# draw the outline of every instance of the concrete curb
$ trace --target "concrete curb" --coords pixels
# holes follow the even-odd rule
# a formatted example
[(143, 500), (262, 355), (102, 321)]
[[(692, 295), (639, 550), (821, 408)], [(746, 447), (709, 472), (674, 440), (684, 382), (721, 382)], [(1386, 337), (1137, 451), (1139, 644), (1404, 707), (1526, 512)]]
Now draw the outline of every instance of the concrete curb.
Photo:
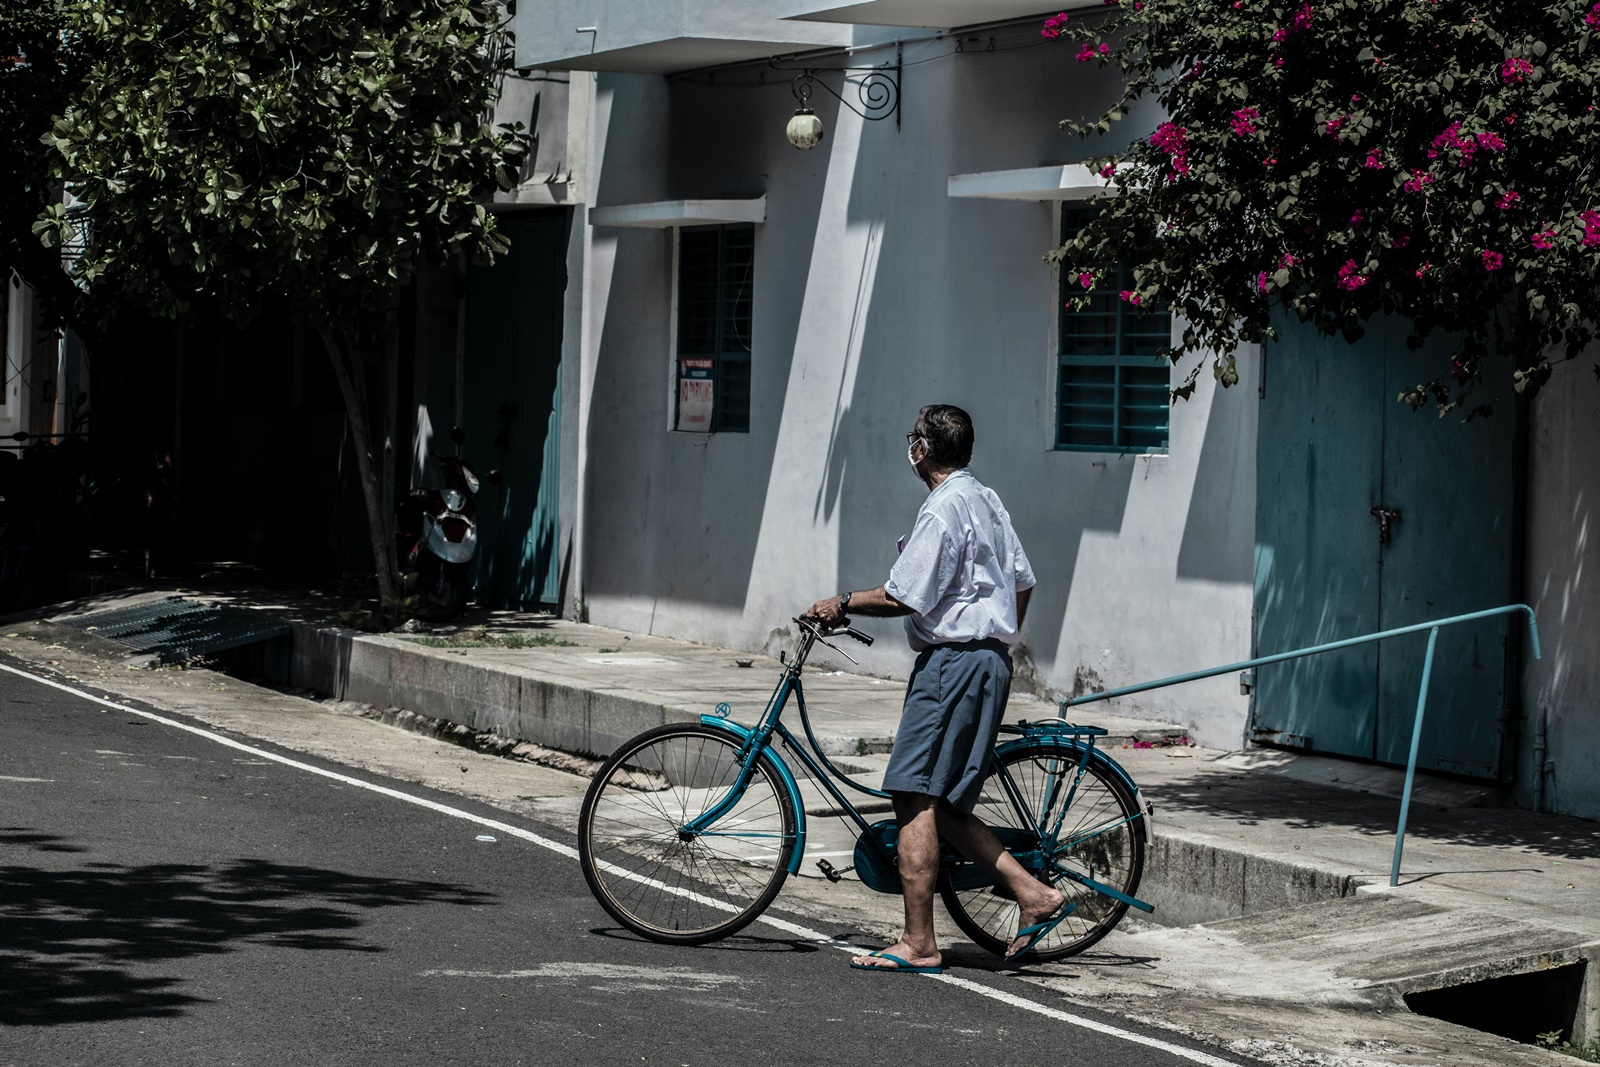
[[(626, 740), (647, 729), (710, 712), (715, 704), (709, 700), (680, 705), (650, 702), (624, 692), (559, 683), (520, 673), (500, 663), (485, 664), (393, 637), (292, 622), (287, 656), (269, 653), (253, 665), (274, 681), (332, 697), (380, 707), (397, 707), (453, 722), (478, 732), (489, 732), (590, 758), (604, 758)], [(848, 736), (818, 728), (818, 741), (829, 756), (856, 756), (887, 752), (892, 746), (891, 735)], [(1105, 744), (1170, 741), (1185, 736), (1180, 727), (1154, 725), (1104, 739)]]

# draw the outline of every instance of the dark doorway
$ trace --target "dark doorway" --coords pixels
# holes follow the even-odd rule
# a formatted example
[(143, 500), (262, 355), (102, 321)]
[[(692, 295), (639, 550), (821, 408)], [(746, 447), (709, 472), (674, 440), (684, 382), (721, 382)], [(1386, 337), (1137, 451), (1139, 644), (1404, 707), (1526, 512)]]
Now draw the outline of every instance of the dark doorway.
[(566, 276), (567, 212), (500, 218), (500, 227), (510, 240), (510, 250), (489, 267), (473, 268), (469, 277), (465, 379), (466, 459), (477, 471), (500, 470), (503, 479), (500, 485), (485, 483), (478, 502), (480, 547), (476, 562), (476, 598), (489, 607), (528, 610), (554, 606), (558, 602), (559, 461), (562, 325)]

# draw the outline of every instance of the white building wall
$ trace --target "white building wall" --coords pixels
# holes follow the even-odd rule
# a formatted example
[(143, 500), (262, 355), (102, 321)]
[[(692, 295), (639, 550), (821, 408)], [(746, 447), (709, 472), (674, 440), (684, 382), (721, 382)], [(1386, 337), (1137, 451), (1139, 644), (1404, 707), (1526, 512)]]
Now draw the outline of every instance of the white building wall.
[(1600, 453), (1600, 391), (1590, 376), (1591, 357), (1560, 368), (1531, 406), (1527, 507), (1526, 596), (1539, 621), (1543, 660), (1525, 659), (1523, 698), (1528, 731), (1519, 748), (1518, 799), (1531, 807), (1535, 790), (1534, 743), (1541, 715), (1546, 719), (1547, 762), (1542, 807), (1554, 811), (1600, 819), (1600, 653), (1600, 466), (1593, 458)]
[[(903, 436), (923, 403), (955, 402), (973, 414), (978, 439), (972, 470), (1005, 499), (1040, 580), (1024, 639), (1041, 684), (1059, 693), (1122, 684), (1246, 658), (1250, 650), (1256, 400), (1253, 359), (1234, 390), (1215, 391), (1207, 372), (1193, 400), (1175, 404), (1169, 454), (1152, 457), (1053, 451), (1057, 282), (1040, 258), (1054, 243), (1058, 215), (1048, 203), (950, 199), (949, 175), (1078, 161), (1093, 150), (1056, 128), (1061, 117), (1099, 113), (1117, 91), (1109, 72), (1074, 63), (1067, 48), (1029, 47), (1023, 35), (988, 53), (979, 45), (955, 55), (951, 40), (906, 46), (902, 121), (866, 122), (817, 94), (812, 99), (829, 132), (817, 150), (797, 152), (782, 133), (794, 105), (786, 75), (718, 74), (715, 84), (647, 75), (600, 75), (588, 133), (593, 140), (582, 199), (597, 206), (683, 198), (766, 196), (767, 222), (757, 227), (751, 433), (707, 435), (671, 432), (673, 231), (587, 228), (575, 242), (572, 299), (582, 301), (583, 337), (568, 354), (583, 391), (570, 401), (581, 419), (580, 557), (572, 591), (592, 622), (744, 648), (776, 650), (794, 615), (823, 595), (882, 583), (925, 492), (906, 466)], [(1119, 710), (1190, 724), (1204, 743), (1239, 747), (1248, 706), (1230, 678), (1150, 694)], [(912, 662), (895, 622), (868, 622), (883, 639), (865, 654), (868, 670), (902, 678)], [(893, 52), (857, 52), (848, 62), (875, 63)], [(1154, 123), (1133, 119), (1125, 130), (1139, 136)]]

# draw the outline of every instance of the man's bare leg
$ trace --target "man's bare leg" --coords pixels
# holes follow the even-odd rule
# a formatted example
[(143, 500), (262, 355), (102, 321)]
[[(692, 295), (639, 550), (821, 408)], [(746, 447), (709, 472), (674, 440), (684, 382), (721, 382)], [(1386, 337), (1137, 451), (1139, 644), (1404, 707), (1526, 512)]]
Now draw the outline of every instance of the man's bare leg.
[[(899, 829), (897, 852), (899, 873), (902, 884), (905, 916), (904, 934), (900, 940), (882, 951), (903, 959), (914, 966), (940, 966), (942, 961), (933, 926), (933, 899), (939, 864), (940, 798), (915, 793), (893, 793), (892, 797)], [(878, 956), (859, 956), (852, 961), (858, 964), (893, 969), (897, 965)]]
[[(992, 871), (1017, 901), (1019, 909), (1018, 929), (1046, 920), (1056, 913), (1065, 902), (1065, 896), (1059, 891), (1037, 880), (1003, 846), (991, 830), (978, 817), (956, 810), (941, 799), (937, 807), (938, 833), (964, 856)], [(1013, 941), (1006, 954), (1008, 958), (1019, 950), (1026, 938), (1019, 938)]]

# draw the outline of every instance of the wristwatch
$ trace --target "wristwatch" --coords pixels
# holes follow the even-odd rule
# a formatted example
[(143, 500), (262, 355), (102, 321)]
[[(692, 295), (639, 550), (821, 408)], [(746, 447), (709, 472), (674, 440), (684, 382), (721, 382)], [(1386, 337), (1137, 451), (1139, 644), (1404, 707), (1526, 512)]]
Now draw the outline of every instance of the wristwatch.
[(841, 614), (848, 614), (849, 603), (852, 593), (846, 592), (840, 595), (841, 607)]

